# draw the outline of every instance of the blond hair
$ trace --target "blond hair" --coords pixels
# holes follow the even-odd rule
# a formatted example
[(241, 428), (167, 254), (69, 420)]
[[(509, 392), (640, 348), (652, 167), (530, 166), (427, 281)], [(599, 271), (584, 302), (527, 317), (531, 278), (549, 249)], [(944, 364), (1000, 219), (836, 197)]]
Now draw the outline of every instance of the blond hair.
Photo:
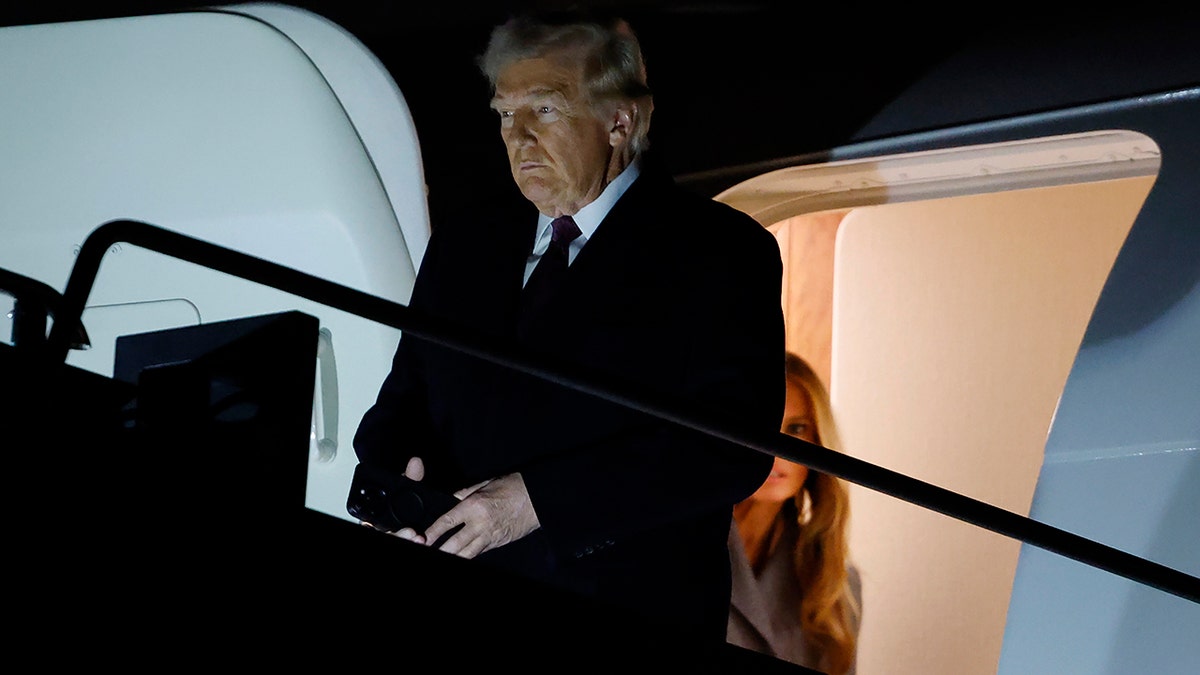
[[(831, 675), (846, 673), (853, 666), (857, 650), (857, 630), (859, 609), (850, 585), (847, 534), (850, 511), (848, 486), (837, 477), (810, 469), (801, 489), (790, 502), (792, 508), (782, 508), (780, 517), (794, 517), (799, 528), (799, 537), (793, 557), (793, 570), (803, 590), (802, 600), (798, 609), (801, 626), (805, 638), (821, 655), (822, 662)], [(797, 355), (786, 354), (786, 377), (807, 392), (812, 400), (817, 425), (815, 442), (836, 451), (840, 446), (827, 389), (809, 365)]]

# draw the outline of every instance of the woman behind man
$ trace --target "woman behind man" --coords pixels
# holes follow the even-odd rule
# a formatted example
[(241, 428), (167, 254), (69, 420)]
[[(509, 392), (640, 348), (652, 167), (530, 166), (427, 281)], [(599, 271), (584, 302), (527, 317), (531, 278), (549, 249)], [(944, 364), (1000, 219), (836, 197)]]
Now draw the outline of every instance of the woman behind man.
[[(849, 515), (849, 495), (846, 485), (836, 477), (810, 470), (805, 466), (776, 457), (771, 476), (752, 496), (735, 506), (729, 544), (733, 575), (733, 587), (727, 637), (728, 642), (834, 675), (854, 674), (861, 610), (861, 587), (858, 573), (848, 558), (846, 529)], [(826, 388), (804, 360), (792, 353), (786, 355), (787, 395), (781, 432), (833, 449), (839, 447)]]

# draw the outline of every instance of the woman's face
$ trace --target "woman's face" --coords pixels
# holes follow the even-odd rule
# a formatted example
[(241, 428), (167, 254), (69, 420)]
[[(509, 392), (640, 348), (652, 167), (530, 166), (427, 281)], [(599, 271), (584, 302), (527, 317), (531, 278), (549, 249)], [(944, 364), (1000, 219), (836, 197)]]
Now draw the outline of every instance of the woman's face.
[[(818, 442), (814, 405), (808, 392), (803, 388), (789, 379), (787, 386), (784, 416), (781, 428), (782, 432), (812, 443)], [(765, 482), (750, 498), (755, 500), (782, 503), (799, 493), (808, 475), (808, 470), (806, 466), (776, 457), (771, 473)]]
[(784, 416), (781, 426), (781, 432), (812, 443), (819, 443), (818, 438), (815, 408), (810, 393), (800, 385), (790, 379), (787, 382)]

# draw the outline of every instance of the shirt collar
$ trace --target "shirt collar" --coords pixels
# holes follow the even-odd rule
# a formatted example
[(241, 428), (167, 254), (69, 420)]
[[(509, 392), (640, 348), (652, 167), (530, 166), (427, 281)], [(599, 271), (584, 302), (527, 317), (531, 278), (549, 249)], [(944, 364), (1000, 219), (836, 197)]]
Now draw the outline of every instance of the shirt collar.
[[(585, 240), (590, 239), (610, 210), (640, 174), (640, 162), (636, 157), (615, 179), (606, 186), (599, 197), (579, 210), (573, 217), (582, 234), (580, 239)], [(547, 233), (553, 218), (539, 213), (537, 235), (535, 241), (540, 243), (543, 238), (548, 239)]]

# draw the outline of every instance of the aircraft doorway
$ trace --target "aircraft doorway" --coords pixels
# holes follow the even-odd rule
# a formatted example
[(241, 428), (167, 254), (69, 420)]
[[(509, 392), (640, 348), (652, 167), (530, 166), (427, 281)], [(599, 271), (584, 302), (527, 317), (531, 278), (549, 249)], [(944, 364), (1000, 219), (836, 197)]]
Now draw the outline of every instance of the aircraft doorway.
[[(751, 214), (777, 235), (783, 255), (788, 348), (810, 361), (829, 387), (844, 453), (1028, 516), (1055, 409), (1104, 281), (1158, 173), (1158, 149), (1150, 138), (1129, 132), (1099, 133), (786, 169), (756, 177), (716, 197)], [(850, 555), (863, 577), (864, 612), (857, 674), (996, 673), (1021, 542), (859, 486), (851, 485)]]

